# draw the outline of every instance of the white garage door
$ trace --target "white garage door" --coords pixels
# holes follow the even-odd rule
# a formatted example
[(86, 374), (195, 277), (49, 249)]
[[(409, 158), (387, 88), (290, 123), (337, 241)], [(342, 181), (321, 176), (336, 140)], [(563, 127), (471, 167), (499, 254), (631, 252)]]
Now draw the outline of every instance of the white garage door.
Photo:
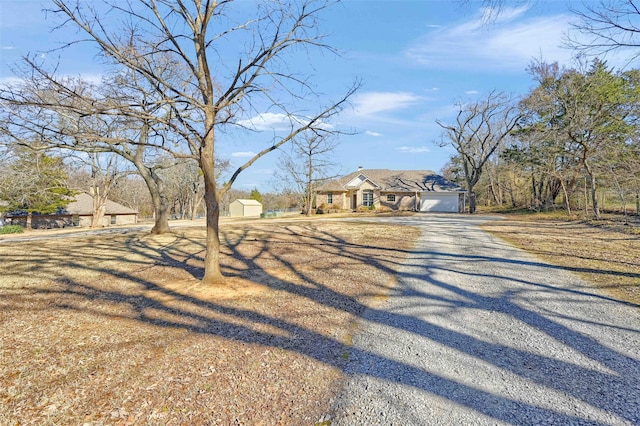
[(458, 193), (428, 193), (421, 193), (421, 198), (420, 211), (427, 212), (447, 212), (458, 213)]

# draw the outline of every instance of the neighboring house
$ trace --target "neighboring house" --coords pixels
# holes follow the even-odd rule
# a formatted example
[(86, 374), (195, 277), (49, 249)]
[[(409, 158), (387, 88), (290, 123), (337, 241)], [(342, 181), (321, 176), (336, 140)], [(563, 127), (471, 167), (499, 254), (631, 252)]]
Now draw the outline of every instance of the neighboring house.
[[(59, 228), (72, 226), (85, 227), (90, 227), (92, 222), (93, 214), (93, 197), (85, 192), (74, 196), (75, 200), (69, 203), (66, 208), (57, 214), (43, 215), (32, 215), (31, 225), (33, 229), (44, 228)], [(107, 199), (105, 214), (103, 220), (103, 226), (133, 224), (137, 223), (138, 212), (134, 210)], [(26, 214), (17, 215), (7, 214), (7, 218), (10, 218), (12, 224), (26, 226), (27, 217)]]
[(320, 186), (316, 191), (316, 202), (317, 206), (324, 205), (328, 208), (357, 210), (363, 208), (380, 208), (394, 210), (408, 210), (428, 212), (463, 212), (465, 208), (464, 189), (431, 171), (415, 170), (360, 169), (340, 179), (327, 182)]
[(262, 213), (262, 204), (256, 200), (250, 199), (238, 199), (229, 204), (229, 210), (230, 216), (235, 217), (259, 217)]

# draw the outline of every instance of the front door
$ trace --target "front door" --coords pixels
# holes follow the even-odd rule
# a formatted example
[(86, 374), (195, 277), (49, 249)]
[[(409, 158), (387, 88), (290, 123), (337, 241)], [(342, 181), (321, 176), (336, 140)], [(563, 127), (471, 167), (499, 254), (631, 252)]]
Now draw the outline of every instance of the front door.
[(357, 192), (354, 192), (352, 196), (352, 205), (351, 205), (353, 210), (356, 210), (357, 208)]

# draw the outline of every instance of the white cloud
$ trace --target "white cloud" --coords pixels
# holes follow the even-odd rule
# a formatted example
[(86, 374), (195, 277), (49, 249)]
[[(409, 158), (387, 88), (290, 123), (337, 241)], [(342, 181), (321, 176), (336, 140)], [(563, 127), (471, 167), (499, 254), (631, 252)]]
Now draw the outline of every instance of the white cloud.
[[(87, 74), (75, 75), (63, 75), (59, 77), (64, 78), (79, 78), (89, 83), (98, 84), (102, 82), (102, 74), (93, 74), (85, 73)], [(14, 76), (9, 76), (0, 78), (0, 84), (21, 85), (29, 82), (22, 78)]]
[(416, 147), (402, 146), (397, 148), (397, 151), (404, 153), (423, 153), (430, 152), (429, 148), (424, 146)]
[(374, 137), (378, 137), (382, 136), (382, 134), (377, 132), (369, 131), (365, 131), (365, 134)]
[(252, 157), (256, 155), (257, 154), (251, 151), (241, 151), (239, 152), (233, 152), (230, 156), (236, 158), (241, 157)]
[(5, 85), (18, 85), (23, 84), (24, 80), (17, 77), (4, 77), (0, 78), (0, 84)]
[(357, 95), (354, 101), (355, 110), (362, 115), (371, 115), (380, 112), (406, 108), (418, 102), (421, 98), (414, 94), (407, 92), (369, 92)]
[[(308, 124), (307, 119), (281, 113), (263, 113), (246, 120), (241, 120), (236, 124), (250, 129), (258, 131), (272, 130), (273, 131), (289, 131), (296, 127), (300, 127)], [(328, 123), (318, 122), (313, 127), (321, 128), (328, 130), (334, 127)]]
[(464, 92), (466, 93), (464, 94), (470, 95), (474, 95), (479, 94), (479, 91), (475, 90), (469, 90)]
[(483, 25), (482, 20), (477, 17), (456, 26), (446, 27), (430, 32), (418, 40), (404, 52), (407, 57), (419, 64), (432, 68), (477, 70), (486, 69), (522, 72), (533, 59), (541, 59), (547, 62), (557, 61), (563, 64), (571, 63), (573, 52), (561, 47), (564, 34), (568, 29), (572, 15), (562, 14), (524, 18), (527, 8), (504, 8), (490, 24)]
[(238, 122), (239, 125), (256, 130), (281, 130), (290, 129), (292, 124), (292, 117), (288, 115), (280, 113), (263, 113), (246, 120), (242, 120)]
[(495, 24), (500, 23), (509, 22), (521, 17), (529, 10), (529, 6), (524, 5), (519, 7), (503, 7), (485, 8), (481, 8), (482, 20), (486, 22), (490, 22)]

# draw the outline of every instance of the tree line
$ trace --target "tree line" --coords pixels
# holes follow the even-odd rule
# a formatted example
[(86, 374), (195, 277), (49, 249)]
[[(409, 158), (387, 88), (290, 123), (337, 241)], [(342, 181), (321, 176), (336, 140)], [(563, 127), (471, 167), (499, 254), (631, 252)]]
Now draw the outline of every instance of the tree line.
[[(457, 151), (442, 171), (444, 175), (461, 183), (468, 190), (471, 214), (475, 211), (476, 200), (486, 204), (507, 205), (538, 210), (553, 208), (559, 203), (570, 213), (581, 206), (598, 220), (601, 216), (599, 196), (605, 190), (615, 193), (626, 219), (628, 203), (635, 200), (636, 214), (640, 216), (640, 141), (638, 135), (639, 69), (614, 70), (598, 57), (615, 52), (629, 55), (629, 64), (635, 63), (640, 55), (640, 6), (636, 0), (600, 0), (581, 3), (581, 8), (568, 7), (576, 18), (565, 38), (565, 46), (576, 51), (577, 66), (571, 67), (536, 60), (528, 69), (535, 84), (533, 90), (521, 97), (512, 97), (495, 91), (476, 102), (458, 103), (457, 120), (451, 123), (436, 122), (444, 129), (439, 146), (450, 145)], [(485, 14), (489, 21), (496, 19), (506, 3), (502, 0), (486, 0), (485, 4), (495, 13)]]
[(443, 171), (446, 176), (463, 184), (469, 192), (469, 211), (475, 212), (477, 195), (486, 203), (532, 208), (536, 210), (554, 208), (560, 200), (563, 207), (569, 213), (576, 209), (577, 195), (587, 194), (583, 201), (596, 219), (600, 219), (599, 189), (605, 188), (615, 193), (625, 213), (630, 200), (637, 199), (640, 192), (640, 140), (639, 136), (640, 100), (640, 70), (617, 71), (607, 66), (605, 62), (596, 59), (577, 68), (565, 68), (556, 63), (534, 62), (528, 69), (536, 84), (533, 89), (523, 97), (516, 99), (495, 92), (479, 101), (459, 105), (455, 123), (447, 124), (438, 121), (444, 132), (440, 145), (451, 145), (457, 151)]

